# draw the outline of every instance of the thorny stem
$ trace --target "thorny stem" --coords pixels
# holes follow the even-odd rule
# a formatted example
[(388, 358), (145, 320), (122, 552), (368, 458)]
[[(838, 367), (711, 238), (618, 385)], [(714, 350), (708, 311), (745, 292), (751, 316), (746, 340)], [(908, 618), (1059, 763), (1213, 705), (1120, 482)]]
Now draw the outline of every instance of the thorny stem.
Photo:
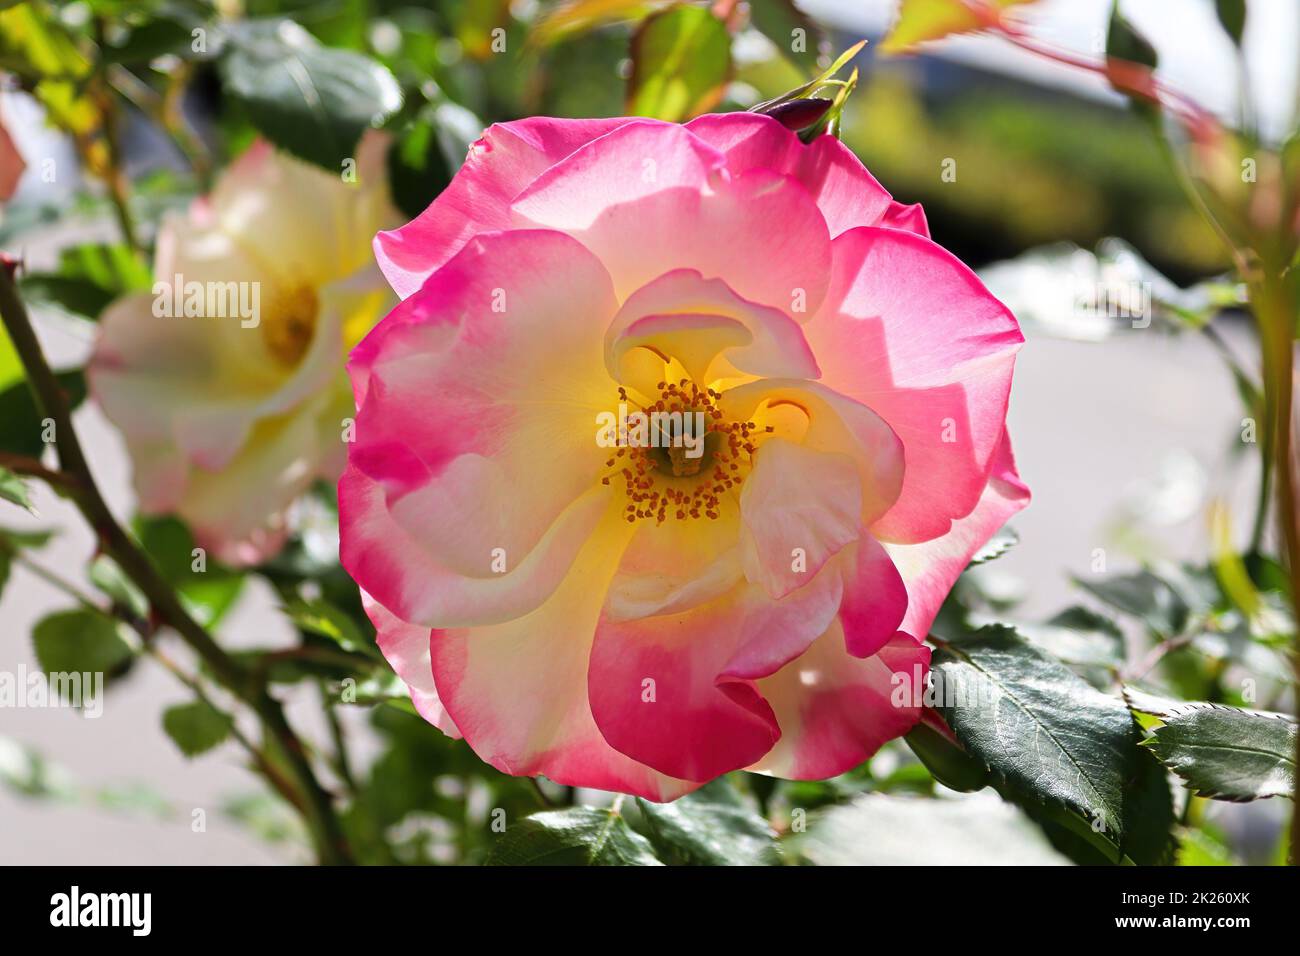
[(58, 489), (67, 489), (72, 487), (76, 484), (67, 475), (45, 467), (39, 460), (6, 452), (0, 452), (0, 468), (4, 468), (18, 475), (37, 478)]
[(42, 414), (54, 421), (60, 471), (76, 479), (77, 488), (69, 495), (98, 537), (101, 550), (110, 556), (148, 599), (152, 608), (204, 662), (216, 680), (255, 712), (282, 754), (320, 863), (331, 865), (349, 863), (353, 861), (329, 794), (319, 783), (302, 743), (287, 722), (279, 702), (270, 695), (263, 684), (251, 678), (186, 610), (170, 584), (162, 577), (144, 551), (126, 534), (111, 512), (98, 489), (72, 423), (68, 402), (45, 358), (8, 268), (0, 268), (0, 313), (15, 350), (23, 364)]
[[(107, 154), (106, 184), (119, 226), (126, 243), (135, 254), (140, 255), (144, 251), (129, 206), (129, 188), (123, 165), (118, 126), (119, 117), (117, 106), (107, 80), (97, 72), (91, 90), (100, 116), (104, 143)], [(106, 45), (103, 34), (104, 24), (102, 18), (96, 20), (97, 42), (101, 49)]]

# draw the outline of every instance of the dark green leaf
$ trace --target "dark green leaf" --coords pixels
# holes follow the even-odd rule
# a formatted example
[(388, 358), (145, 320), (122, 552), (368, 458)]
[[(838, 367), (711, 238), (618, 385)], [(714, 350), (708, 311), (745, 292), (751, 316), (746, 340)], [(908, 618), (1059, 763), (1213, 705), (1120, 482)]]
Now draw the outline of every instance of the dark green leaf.
[(58, 269), (51, 272), (27, 273), (20, 281), (20, 290), (30, 303), (56, 307), (66, 312), (92, 320), (96, 320), (106, 306), (121, 295), (150, 287), (151, 273), (148, 265), (126, 245), (87, 243), (61, 250)]
[(1083, 836), (1109, 848), (1109, 857), (1117, 862), (1127, 855), (1139, 863), (1148, 842), (1140, 830), (1155, 829), (1154, 845), (1165, 847), (1173, 820), (1168, 788), (1146, 794), (1132, 787), (1148, 770), (1149, 756), (1139, 747), (1140, 733), (1124, 702), (1099, 692), (1063, 666), (1022, 642), (1010, 628), (992, 625), (957, 644), (942, 645), (934, 657), (933, 670), (939, 710), (968, 753), (991, 769), (996, 787), (1006, 798), (1029, 805), (1061, 808)]
[(418, 116), (401, 129), (386, 158), (390, 189), (394, 202), (402, 212), (413, 218), (419, 215), (449, 183), (456, 168), (465, 155), (467, 144), (458, 143), (453, 131), (446, 128), (440, 117), (439, 108), (430, 105), (421, 110)]
[(904, 739), (912, 751), (938, 782), (951, 789), (960, 792), (978, 791), (988, 785), (990, 778), (989, 770), (979, 761), (974, 759), (957, 744), (926, 723), (919, 723)]
[[(23, 378), (0, 392), (0, 449), (30, 458), (39, 458), (45, 449), (43, 417), (39, 414), (29, 385)], [(80, 370), (69, 370), (56, 373), (56, 378), (68, 398), (70, 407), (75, 408), (85, 399), (86, 387), (84, 376)]]
[(500, 835), (487, 860), (488, 865), (567, 865), (574, 866), (605, 865), (658, 866), (663, 864), (655, 857), (650, 841), (630, 828), (622, 816), (607, 809), (579, 807), (571, 809), (538, 813), (520, 820)]
[(1236, 46), (1241, 47), (1246, 17), (1246, 0), (1215, 0), (1216, 13), (1221, 24)]
[(396, 80), (386, 67), (357, 52), (321, 46), (306, 30), (289, 20), (254, 20), (241, 23), (229, 31), (227, 51), (220, 62), (225, 89), (246, 108), (251, 121), (267, 139), (290, 152), (335, 173), (341, 172), (343, 160), (354, 157), (357, 144), (365, 129), (378, 125), (401, 107), (401, 92)]
[(672, 802), (660, 804), (637, 799), (645, 824), (644, 831), (660, 858), (669, 863), (681, 865), (773, 865), (780, 862), (774, 833), (764, 820), (749, 807), (726, 779), (722, 778)]
[(1164, 702), (1129, 689), (1125, 693), (1133, 710), (1159, 717), (1160, 723), (1145, 742), (1159, 760), (1185, 782), (1186, 786), (1199, 796), (1230, 801), (1245, 801), (1276, 796), (1293, 796), (1295, 788), (1297, 724), (1284, 714), (1243, 710), (1206, 702)]
[(35, 306), (53, 306), (71, 314), (89, 319), (96, 319), (105, 307), (115, 298), (114, 294), (83, 278), (62, 276), (51, 273), (34, 273), (24, 276), (20, 283), (20, 288), (27, 302)]
[(197, 700), (189, 703), (169, 707), (164, 711), (162, 720), (164, 729), (185, 755), (189, 757), (197, 756), (217, 746), (229, 736), (234, 724), (232, 717), (202, 700)]
[(1111, 85), (1116, 91), (1129, 97), (1133, 105), (1153, 117), (1158, 116), (1155, 104), (1149, 100), (1152, 85), (1151, 74), (1157, 64), (1156, 48), (1120, 13), (1118, 0), (1113, 0), (1106, 39), (1106, 74)]
[(631, 49), (633, 67), (629, 85), (627, 112), (631, 115), (647, 116), (672, 121), (681, 121), (704, 112), (721, 100), (731, 73), (731, 39), (725, 24), (704, 7), (679, 5), (645, 19), (633, 37)]
[(131, 659), (132, 649), (123, 636), (123, 626), (101, 614), (88, 610), (71, 610), (53, 614), (39, 621), (34, 627), (32, 636), (35, 653), (41, 668), (47, 673), (110, 673)]
[(1140, 618), (1153, 630), (1159, 634), (1169, 636), (1180, 633), (1188, 621), (1189, 609), (1185, 601), (1169, 583), (1147, 570), (1124, 575), (1108, 574), (1091, 579), (1074, 576), (1075, 583), (1104, 602), (1122, 611)]
[(822, 31), (799, 7), (795, 0), (751, 0), (750, 13), (753, 26), (773, 43), (784, 56), (810, 70), (815, 65), (819, 55), (825, 52), (825, 41)]
[(1106, 50), (1107, 56), (1152, 68), (1157, 65), (1157, 54), (1151, 43), (1134, 28), (1130, 22), (1120, 13), (1118, 0), (1113, 0), (1108, 27)]

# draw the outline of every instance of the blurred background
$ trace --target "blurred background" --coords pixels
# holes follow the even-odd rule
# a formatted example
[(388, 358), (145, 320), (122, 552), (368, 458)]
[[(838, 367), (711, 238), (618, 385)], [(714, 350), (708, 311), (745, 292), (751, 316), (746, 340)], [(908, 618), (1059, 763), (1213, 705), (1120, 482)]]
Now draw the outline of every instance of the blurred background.
[[(896, 14), (891, 0), (800, 0), (800, 9), (825, 29), (823, 51), (873, 40), (855, 62), (862, 76), (844, 111), (843, 138), (897, 200), (923, 203), (934, 238), (976, 268), (1022, 319), (1028, 340), (1019, 360), (1009, 422), (1022, 475), (1035, 500), (1013, 523), (1021, 542), (1003, 558), (970, 576), (982, 601), (1034, 622), (1085, 598), (1070, 576), (1089, 574), (1101, 549), (1108, 568), (1206, 557), (1211, 549), (1210, 505), (1222, 502), (1236, 540), (1249, 536), (1259, 464), (1241, 443), (1242, 404), (1226, 354), (1250, 373), (1252, 331), (1229, 311), (1214, 322), (1214, 335), (1167, 317), (1139, 329), (1126, 319), (1082, 314), (1060, 283), (1141, 283), (1165, 302), (1192, 311), (1233, 298), (1231, 290), (1200, 284), (1227, 271), (1225, 254), (1188, 202), (1144, 124), (1100, 78), (1042, 62), (995, 38), (952, 37), (914, 58), (880, 59), (873, 48)], [(294, 822), (259, 788), (230, 744), (195, 762), (184, 759), (158, 725), (159, 705), (184, 699), (183, 691), (153, 662), (143, 659), (108, 697), (102, 718), (87, 719), (70, 710), (0, 710), (0, 863), (283, 863), (303, 860), (292, 839)], [(624, 113), (629, 29), (559, 22), (541, 50), (524, 48), (529, 30), (555, 6), (533, 2), (361, 2), (249, 3), (248, 14), (287, 13), (326, 43), (364, 47), (427, 93), (425, 139), (395, 173), (404, 210), (413, 215), (442, 185), (484, 123), (526, 115), (592, 116)], [(1251, 0), (1241, 59), (1215, 21), (1213, 0), (1141, 0), (1120, 6), (1159, 51), (1159, 76), (1234, 124), (1244, 120), (1275, 142), (1292, 129), (1299, 88), (1300, 6), (1292, 0)], [(29, 167), (0, 222), (0, 237), (38, 269), (57, 261), (60, 246), (114, 230), (78, 180), (42, 183), (38, 158), (78, 162), (72, 144), (45, 125), (42, 108), (27, 93), (3, 92), (0, 110)], [(733, 44), (735, 68), (718, 109), (743, 109), (807, 80), (813, 60), (783, 55), (761, 28), (765, 2), (754, 0), (751, 26)], [(67, 601), (40, 578), (17, 566), (0, 602), (0, 671), (37, 668), (27, 636), (36, 620)], [(1032, 35), (1094, 58), (1102, 52), (1111, 0), (1045, 0), (1022, 13)], [(137, 121), (127, 127), (123, 148), (142, 203), (163, 207), (181, 199), (179, 158), (149, 124)], [(228, 645), (265, 647), (293, 637), (264, 581), (250, 578), (220, 630)], [(131, 511), (130, 475), (122, 441), (89, 403), (76, 414), (97, 475), (117, 514)], [(1240, 860), (1266, 860), (1285, 807), (1281, 800), (1238, 807), (1217, 803), (1208, 811)], [(71, 509), (42, 488), (31, 527), (65, 528), (41, 555), (51, 567), (80, 568), (94, 543)], [(184, 108), (199, 131), (235, 149), (251, 135), (220, 103), (220, 85), (199, 74)], [(84, 357), (95, 327), (46, 310), (41, 330), (51, 355), (69, 363)], [(361, 763), (386, 759), (393, 732), (360, 711), (344, 715)], [(325, 736), (311, 685), (292, 689), (290, 715), (314, 735)], [(403, 821), (438, 844), (438, 820), (417, 815)], [(507, 54), (491, 54), (486, 37), (497, 25), (507, 27)], [(486, 813), (486, 796), (457, 792), (465, 813)], [(206, 810), (206, 832), (192, 832), (194, 809)], [(450, 778), (439, 786), (474, 790), (474, 782)]]

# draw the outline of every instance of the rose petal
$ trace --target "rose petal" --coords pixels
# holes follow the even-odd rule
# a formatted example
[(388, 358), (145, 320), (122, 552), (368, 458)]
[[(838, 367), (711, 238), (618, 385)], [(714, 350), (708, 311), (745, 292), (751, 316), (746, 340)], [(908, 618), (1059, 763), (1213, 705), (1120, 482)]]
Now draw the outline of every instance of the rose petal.
[(851, 656), (844, 650), (844, 635), (837, 621), (803, 655), (772, 676), (757, 682), (760, 691), (771, 705), (781, 730), (781, 738), (769, 753), (748, 769), (790, 779), (825, 779), (849, 771), (875, 754), (885, 743), (908, 732), (919, 719), (921, 707), (912, 705), (911, 694), (906, 695), (902, 706), (896, 706), (896, 691), (924, 678), (930, 655), (929, 649), (905, 633), (896, 636), (875, 655), (864, 659)]
[(559, 783), (629, 793), (655, 800), (670, 800), (695, 788), (699, 784), (668, 777), (627, 757), (609, 745), (595, 725), (587, 695), (588, 659), (605, 589), (632, 528), (615, 518), (592, 537), (562, 585), (546, 602), (527, 615), (495, 625), (435, 632), (430, 646), (434, 679), (443, 705), (476, 754), (505, 773), (528, 776), (542, 774)]
[[(621, 301), (655, 278), (675, 269), (695, 269), (707, 278), (723, 277), (738, 296), (785, 311), (803, 307), (812, 315), (825, 293), (829, 243), (825, 222), (807, 190), (795, 180), (766, 170), (752, 170), (734, 178), (726, 171), (723, 155), (681, 127), (635, 120), (581, 148), (545, 172), (516, 197), (512, 205), (514, 224), (562, 230), (578, 238), (605, 263)], [(775, 222), (782, 224), (779, 233), (770, 228)]]
[(873, 409), (889, 424), (903, 443), (906, 466), (900, 497), (883, 517), (871, 522), (873, 532), (884, 541), (917, 542), (943, 535), (955, 520), (971, 512), (982, 492), (1004, 423), (1015, 355), (1024, 339), (1014, 318), (966, 266), (935, 244), (919, 236), (893, 229), (863, 228), (845, 233), (834, 242), (834, 277), (826, 308), (804, 327), (823, 370), (823, 381)]
[(509, 227), (509, 205), (513, 197), (544, 171), (584, 144), (629, 122), (624, 118), (581, 120), (535, 117), (508, 123), (494, 124), (470, 148), (466, 161), (448, 186), (422, 214), (401, 228), (377, 234), (373, 252), (394, 290), (403, 298), (415, 292), (430, 274), (445, 263), (476, 234)]

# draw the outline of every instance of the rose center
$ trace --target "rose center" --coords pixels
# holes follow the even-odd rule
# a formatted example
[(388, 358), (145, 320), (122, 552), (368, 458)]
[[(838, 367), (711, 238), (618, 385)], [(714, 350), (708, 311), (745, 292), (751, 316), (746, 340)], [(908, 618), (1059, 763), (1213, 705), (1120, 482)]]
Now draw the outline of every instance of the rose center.
[[(676, 382), (658, 382), (658, 398), (643, 407), (635, 407), (636, 423), (620, 434), (619, 447), (604, 464), (612, 471), (601, 480), (604, 485), (622, 483), (628, 496), (625, 520), (653, 519), (660, 524), (669, 519), (718, 518), (724, 499), (732, 495), (748, 472), (758, 427), (752, 422), (729, 422), (715, 403), (720, 393), (700, 387), (686, 378)], [(630, 402), (625, 388), (619, 388), (620, 405)]]
[(311, 286), (300, 286), (287, 293), (278, 295), (261, 323), (263, 339), (269, 351), (278, 361), (287, 366), (296, 366), (301, 360), (313, 339), (319, 308), (318, 296)]

